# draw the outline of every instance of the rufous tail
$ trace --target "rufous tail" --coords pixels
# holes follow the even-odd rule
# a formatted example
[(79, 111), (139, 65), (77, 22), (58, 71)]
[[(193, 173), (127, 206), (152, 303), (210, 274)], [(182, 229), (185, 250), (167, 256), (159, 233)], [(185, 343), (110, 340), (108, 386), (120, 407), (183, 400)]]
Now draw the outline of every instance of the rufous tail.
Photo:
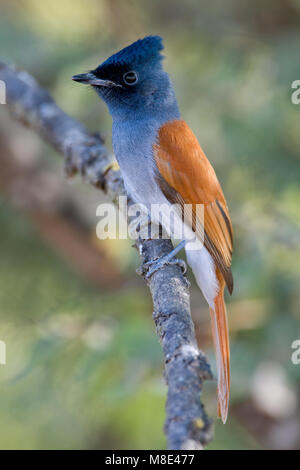
[(220, 281), (220, 290), (214, 300), (214, 309), (210, 307), (211, 322), (214, 342), (218, 376), (218, 415), (225, 424), (227, 418), (229, 402), (230, 382), (230, 357), (229, 338), (227, 316), (224, 300), (224, 283)]

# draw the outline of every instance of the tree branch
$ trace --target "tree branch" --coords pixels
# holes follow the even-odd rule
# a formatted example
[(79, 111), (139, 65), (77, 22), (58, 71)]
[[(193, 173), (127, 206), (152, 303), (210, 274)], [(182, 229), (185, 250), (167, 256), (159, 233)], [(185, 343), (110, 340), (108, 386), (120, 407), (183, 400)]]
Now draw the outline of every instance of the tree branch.
[[(200, 399), (203, 381), (211, 377), (210, 367), (204, 355), (197, 347), (193, 322), (191, 318), (188, 282), (177, 265), (168, 265), (154, 274), (147, 282), (152, 296), (154, 308), (153, 316), (156, 326), (157, 334), (163, 350), (165, 366), (165, 375), (168, 388), (165, 429), (169, 449), (202, 449), (211, 439), (212, 432), (211, 425)], [(47, 91), (40, 87), (31, 75), (0, 62), (0, 79), (6, 83), (7, 104), (14, 118), (35, 131), (64, 157), (66, 174), (70, 177), (79, 172), (86, 181), (104, 191), (115, 204), (120, 196), (126, 194), (120, 171), (116, 171), (111, 167), (112, 156), (106, 148), (100, 135), (89, 133), (79, 122), (65, 114), (55, 103)], [(144, 263), (169, 253), (172, 248), (171, 240), (144, 240), (138, 239), (136, 245), (142, 257), (141, 274)], [(132, 204), (130, 198), (128, 204)]]

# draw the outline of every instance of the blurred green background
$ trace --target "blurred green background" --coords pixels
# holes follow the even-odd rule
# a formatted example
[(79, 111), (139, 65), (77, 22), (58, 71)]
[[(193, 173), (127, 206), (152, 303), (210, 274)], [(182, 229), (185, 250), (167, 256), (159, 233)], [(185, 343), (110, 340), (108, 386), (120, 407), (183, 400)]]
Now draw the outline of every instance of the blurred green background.
[[(235, 289), (228, 303), (232, 356), (232, 390), (229, 420), (225, 426), (216, 421), (214, 440), (209, 449), (300, 448), (299, 366), (291, 363), (292, 342), (300, 337), (300, 240), (299, 236), (300, 176), (299, 166), (300, 144), (299, 119), (300, 107), (291, 103), (291, 83), (300, 77), (300, 0), (211, 1), (187, 0), (45, 0), (0, 0), (0, 59), (18, 65), (33, 74), (52, 94), (65, 111), (83, 122), (93, 131), (101, 131), (110, 146), (111, 120), (104, 106), (92, 91), (71, 81), (72, 75), (94, 67), (116, 50), (147, 34), (161, 34), (165, 43), (165, 67), (172, 76), (183, 116), (195, 132), (216, 170), (228, 201), (235, 233), (233, 265)], [(150, 295), (143, 282), (135, 274), (138, 258), (129, 241), (100, 241), (95, 238), (96, 208), (104, 196), (78, 180), (69, 183), (64, 178), (61, 159), (35, 135), (12, 121), (4, 104), (0, 106), (0, 339), (7, 343), (7, 364), (0, 366), (0, 449), (87, 449), (165, 449), (163, 429), (166, 389), (163, 378), (162, 354), (155, 333)], [(211, 342), (208, 309), (194, 283), (191, 291), (193, 315), (199, 344), (207, 353), (215, 368)], [(215, 382), (205, 384), (204, 401), (211, 416), (216, 417)]]

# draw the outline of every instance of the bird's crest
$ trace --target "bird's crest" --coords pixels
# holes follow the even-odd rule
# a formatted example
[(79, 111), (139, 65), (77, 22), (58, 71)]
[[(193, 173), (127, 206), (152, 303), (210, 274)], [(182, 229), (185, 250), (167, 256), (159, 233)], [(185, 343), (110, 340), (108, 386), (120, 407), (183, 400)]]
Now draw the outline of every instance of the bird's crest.
[(126, 47), (121, 50), (107, 59), (102, 65), (126, 64), (131, 63), (137, 63), (137, 64), (150, 61), (152, 59), (162, 60), (163, 56), (159, 52), (164, 49), (162, 42), (162, 38), (159, 36), (149, 36), (138, 40)]

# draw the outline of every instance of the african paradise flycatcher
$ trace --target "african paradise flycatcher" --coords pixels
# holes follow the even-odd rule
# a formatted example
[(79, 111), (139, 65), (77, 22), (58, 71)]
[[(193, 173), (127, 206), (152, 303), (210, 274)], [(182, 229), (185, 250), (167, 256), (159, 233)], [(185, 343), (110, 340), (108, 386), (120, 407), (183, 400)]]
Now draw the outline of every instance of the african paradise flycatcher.
[[(175, 204), (182, 209), (188, 207), (183, 220), (181, 212), (175, 221), (177, 228), (182, 224), (185, 234), (183, 240), (169, 255), (154, 262), (148, 273), (149, 276), (166, 264), (184, 245), (188, 262), (192, 269), (198, 285), (209, 305), (218, 373), (218, 415), (226, 422), (228, 410), (230, 383), (230, 362), (229, 339), (226, 310), (224, 300), (224, 289), (226, 285), (231, 295), (233, 288), (233, 279), (231, 269), (231, 263), (233, 239), (231, 223), (227, 206), (222, 190), (213, 168), (204, 153), (191, 129), (181, 117), (173, 87), (168, 75), (162, 67), (162, 39), (158, 36), (149, 36), (135, 42), (112, 56), (95, 69), (87, 73), (73, 76), (73, 80), (91, 85), (105, 102), (113, 119), (113, 148), (123, 176), (126, 189), (134, 201), (147, 207), (149, 211), (152, 204), (171, 205)], [(195, 208), (200, 204), (204, 207), (204, 217), (200, 219)], [(172, 231), (170, 227), (165, 226), (168, 233)]]

